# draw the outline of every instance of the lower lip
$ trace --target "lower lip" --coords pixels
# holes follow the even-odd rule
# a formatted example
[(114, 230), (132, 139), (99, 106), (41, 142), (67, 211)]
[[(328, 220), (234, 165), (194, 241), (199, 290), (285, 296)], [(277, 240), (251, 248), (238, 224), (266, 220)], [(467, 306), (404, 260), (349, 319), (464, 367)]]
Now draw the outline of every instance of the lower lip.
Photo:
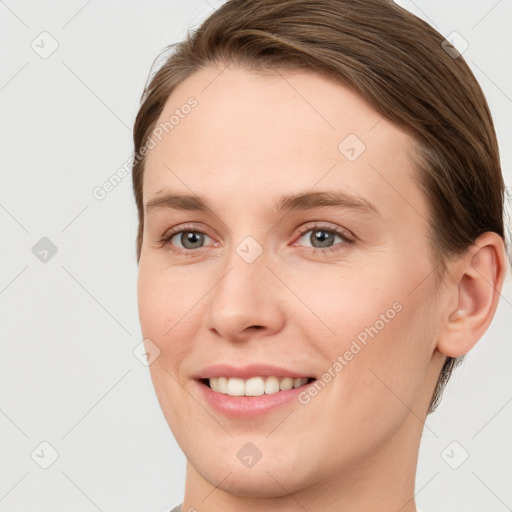
[(240, 418), (251, 418), (260, 417), (278, 408), (297, 400), (298, 395), (307, 389), (314, 381), (308, 384), (299, 387), (284, 391), (280, 391), (276, 393), (250, 397), (244, 396), (231, 396), (227, 394), (215, 392), (207, 385), (197, 379), (196, 382), (200, 389), (205, 399), (212, 408), (226, 416)]

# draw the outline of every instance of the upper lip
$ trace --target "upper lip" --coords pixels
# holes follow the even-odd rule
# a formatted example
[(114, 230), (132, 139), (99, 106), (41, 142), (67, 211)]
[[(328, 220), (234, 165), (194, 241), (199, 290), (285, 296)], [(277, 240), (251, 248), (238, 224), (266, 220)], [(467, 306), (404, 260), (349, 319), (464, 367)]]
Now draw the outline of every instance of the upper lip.
[(256, 363), (243, 366), (235, 366), (225, 363), (219, 363), (204, 368), (192, 377), (196, 379), (201, 379), (217, 377), (236, 377), (244, 379), (259, 376), (269, 376), (284, 377), (299, 378), (312, 377), (312, 375), (300, 372), (273, 365)]

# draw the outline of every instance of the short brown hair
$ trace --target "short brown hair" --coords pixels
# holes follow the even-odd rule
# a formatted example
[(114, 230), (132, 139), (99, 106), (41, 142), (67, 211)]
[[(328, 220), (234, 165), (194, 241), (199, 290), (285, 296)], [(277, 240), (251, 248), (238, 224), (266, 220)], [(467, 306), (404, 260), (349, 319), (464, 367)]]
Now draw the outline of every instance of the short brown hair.
[[(228, 0), (180, 43), (166, 48), (174, 50), (145, 86), (133, 131), (135, 156), (132, 176), (139, 221), (136, 245), (137, 263), (140, 259), (144, 218), (142, 191), (145, 159), (138, 154), (149, 138), (170, 95), (176, 86), (197, 71), (207, 66), (234, 63), (253, 70), (294, 69), (314, 72), (333, 79), (360, 94), (376, 111), (411, 135), (416, 152), (412, 155), (417, 171), (417, 181), (426, 195), (430, 207), (429, 232), (435, 278), (443, 277), (448, 257), (465, 252), (479, 235), (487, 231), (497, 232), (504, 239), (503, 208), (505, 188), (501, 171), (499, 153), (493, 122), (484, 94), (467, 64), (453, 47), (448, 46), (443, 36), (425, 22), (389, 0)], [(462, 358), (447, 357), (439, 377), (428, 411), (434, 411), (452, 371)]]

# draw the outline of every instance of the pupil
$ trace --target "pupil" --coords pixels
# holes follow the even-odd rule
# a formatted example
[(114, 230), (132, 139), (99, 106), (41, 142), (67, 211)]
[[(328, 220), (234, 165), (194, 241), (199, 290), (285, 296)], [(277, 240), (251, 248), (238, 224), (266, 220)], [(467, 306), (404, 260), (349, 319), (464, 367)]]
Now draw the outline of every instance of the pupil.
[(321, 239), (320, 241), (321, 247), (328, 247), (331, 241), (330, 239), (333, 235), (333, 234), (326, 231), (320, 230), (317, 231), (312, 235)]
[[(182, 235), (182, 242), (185, 248), (195, 248), (196, 245), (201, 243), (202, 239), (202, 234), (195, 232), (187, 232)], [(186, 245), (190, 243), (194, 247), (190, 247)]]

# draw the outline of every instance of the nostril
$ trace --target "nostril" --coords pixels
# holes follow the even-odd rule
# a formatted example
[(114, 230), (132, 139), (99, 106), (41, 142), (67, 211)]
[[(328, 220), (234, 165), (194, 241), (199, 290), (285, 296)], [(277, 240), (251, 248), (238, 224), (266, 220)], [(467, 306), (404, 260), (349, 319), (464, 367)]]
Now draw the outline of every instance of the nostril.
[(264, 328), (264, 326), (258, 325), (253, 325), (246, 328), (247, 331), (252, 330), (259, 330)]

